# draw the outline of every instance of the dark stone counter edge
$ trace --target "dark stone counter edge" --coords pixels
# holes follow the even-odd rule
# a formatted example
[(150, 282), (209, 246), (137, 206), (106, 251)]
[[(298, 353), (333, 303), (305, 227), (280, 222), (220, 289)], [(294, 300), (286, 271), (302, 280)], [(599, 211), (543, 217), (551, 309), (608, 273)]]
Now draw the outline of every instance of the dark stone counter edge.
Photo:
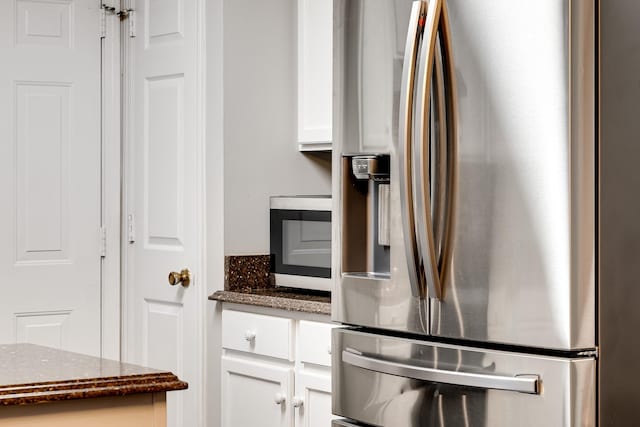
[(224, 302), (259, 306), (290, 311), (302, 312), (316, 314), (331, 315), (331, 304), (329, 303), (301, 299), (297, 299), (240, 292), (226, 291), (217, 291), (209, 297), (209, 299)]
[(48, 382), (29, 384), (0, 386), (0, 406), (27, 405), (69, 400), (104, 397), (123, 396), (134, 394), (161, 392), (188, 389), (188, 384), (180, 380), (170, 372), (158, 372), (158, 373), (117, 377), (74, 380), (70, 381)]

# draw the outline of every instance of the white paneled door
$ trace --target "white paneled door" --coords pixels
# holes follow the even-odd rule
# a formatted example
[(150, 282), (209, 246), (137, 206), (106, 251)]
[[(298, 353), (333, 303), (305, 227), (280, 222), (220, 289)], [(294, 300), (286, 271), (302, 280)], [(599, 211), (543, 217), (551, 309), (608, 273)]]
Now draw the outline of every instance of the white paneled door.
[(100, 297), (101, 151), (100, 18), (98, 1), (74, 0), (2, 0), (0, 4), (0, 119), (0, 199), (3, 203), (0, 218), (0, 342), (30, 342), (95, 355), (100, 355), (101, 306)]
[[(201, 243), (202, 235), (200, 210), (203, 192), (200, 177), (198, 149), (198, 100), (201, 92), (198, 88), (198, 0), (137, 0), (135, 4), (136, 36), (128, 39), (129, 101), (130, 106), (127, 142), (127, 201), (126, 216), (128, 227), (125, 336), (125, 360), (156, 368), (170, 370), (189, 383), (188, 390), (168, 394), (168, 422), (170, 427), (196, 427), (202, 425), (202, 396), (203, 308), (206, 301), (205, 284), (200, 281)], [(167, 275), (185, 269), (191, 270), (191, 280), (187, 287), (184, 282), (170, 285)]]

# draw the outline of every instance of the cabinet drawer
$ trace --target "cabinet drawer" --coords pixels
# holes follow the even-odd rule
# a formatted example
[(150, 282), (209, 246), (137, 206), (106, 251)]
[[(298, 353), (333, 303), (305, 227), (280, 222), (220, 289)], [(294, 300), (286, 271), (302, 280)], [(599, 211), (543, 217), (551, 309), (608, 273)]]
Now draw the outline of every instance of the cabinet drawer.
[(224, 348), (289, 360), (293, 360), (292, 335), (293, 320), (276, 317), (230, 310), (223, 310), (222, 317), (222, 347)]
[(299, 326), (299, 350), (298, 359), (303, 363), (311, 363), (324, 366), (331, 366), (331, 331), (334, 326), (331, 324), (301, 320)]

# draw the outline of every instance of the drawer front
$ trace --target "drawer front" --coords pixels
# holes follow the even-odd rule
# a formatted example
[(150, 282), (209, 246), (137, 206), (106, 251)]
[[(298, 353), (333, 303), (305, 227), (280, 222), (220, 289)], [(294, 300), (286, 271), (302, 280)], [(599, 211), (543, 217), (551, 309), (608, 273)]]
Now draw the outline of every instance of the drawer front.
[(299, 325), (298, 350), (298, 358), (301, 363), (310, 363), (330, 367), (331, 365), (331, 330), (335, 327), (331, 324), (302, 320)]
[(222, 317), (222, 348), (229, 349), (293, 361), (292, 329), (294, 320), (276, 317), (230, 310), (223, 310)]
[(345, 329), (337, 329), (333, 331), (332, 404), (333, 413), (367, 425), (386, 427), (438, 427), (442, 426), (537, 427), (543, 426), (566, 427), (592, 427), (596, 425), (595, 413), (596, 361), (592, 358), (566, 358), (532, 355), (381, 336)]

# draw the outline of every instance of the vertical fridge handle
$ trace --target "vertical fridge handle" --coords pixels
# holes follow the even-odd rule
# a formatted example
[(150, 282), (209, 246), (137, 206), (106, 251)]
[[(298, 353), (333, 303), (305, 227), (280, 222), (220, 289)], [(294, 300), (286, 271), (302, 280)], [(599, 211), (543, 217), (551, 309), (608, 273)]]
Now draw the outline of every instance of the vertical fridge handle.
[[(424, 268), (429, 297), (442, 299), (444, 295), (444, 284), (450, 271), (457, 177), (457, 99), (452, 44), (446, 0), (434, 0), (429, 4), (427, 15), (418, 71), (416, 116), (418, 121), (417, 139), (420, 143), (414, 144), (413, 167), (416, 172), (413, 185), (415, 206), (417, 214), (418, 246)], [(444, 211), (444, 223), (438, 224), (442, 231), (442, 240), (440, 262), (436, 253), (436, 246), (431, 208), (431, 182), (429, 169), (431, 162), (429, 148), (428, 128), (432, 80), (435, 71), (438, 88), (437, 106), (439, 115), (445, 117), (446, 132), (441, 130), (440, 139), (444, 134), (446, 138), (446, 167), (441, 160), (437, 165), (438, 185), (442, 186), (444, 177), (447, 191), (443, 207), (438, 199), (438, 214), (440, 219), (440, 211)], [(436, 58), (437, 50), (436, 45), (439, 34), (444, 69)], [(447, 175), (441, 173), (444, 167)]]
[(417, 139), (418, 143), (414, 144), (413, 163), (413, 192), (414, 208), (416, 212), (416, 222), (419, 241), (418, 246), (424, 269), (429, 297), (441, 299), (442, 295), (439, 270), (437, 261), (431, 209), (430, 182), (430, 161), (428, 129), (432, 79), (434, 68), (438, 30), (442, 8), (443, 0), (432, 0), (428, 6), (418, 72), (416, 111), (418, 123)]
[(424, 284), (419, 279), (420, 263), (415, 228), (415, 214), (412, 201), (411, 158), (413, 119), (412, 109), (413, 104), (414, 81), (419, 41), (421, 34), (424, 7), (425, 3), (421, 1), (414, 1), (412, 5), (406, 42), (400, 95), (399, 122), (399, 178), (401, 213), (405, 248), (410, 286), (414, 297), (425, 298)]
[(453, 241), (453, 233), (455, 222), (458, 160), (457, 156), (458, 146), (458, 135), (457, 126), (458, 122), (457, 89), (450, 23), (446, 1), (443, 0), (440, 22), (440, 37), (443, 55), (445, 92), (446, 96), (446, 122), (447, 156), (446, 175), (447, 189), (446, 204), (445, 208), (446, 216), (441, 249), (441, 265), (440, 272), (441, 294), (444, 294), (444, 287), (447, 277), (450, 273)]

